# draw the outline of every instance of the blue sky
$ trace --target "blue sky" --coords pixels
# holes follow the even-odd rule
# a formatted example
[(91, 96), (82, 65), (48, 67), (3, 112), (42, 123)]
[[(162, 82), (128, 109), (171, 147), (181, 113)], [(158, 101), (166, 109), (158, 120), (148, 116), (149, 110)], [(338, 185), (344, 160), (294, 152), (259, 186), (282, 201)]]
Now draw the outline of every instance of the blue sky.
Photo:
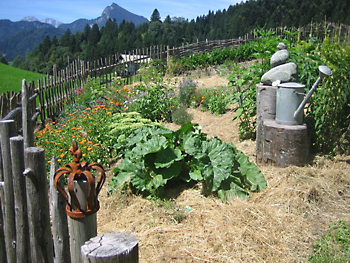
[(104, 8), (112, 4), (113, 2), (133, 13), (143, 16), (149, 19), (154, 9), (157, 8), (163, 21), (168, 14), (171, 17), (183, 17), (190, 20), (198, 16), (207, 14), (209, 10), (216, 11), (226, 9), (231, 5), (242, 2), (239, 0), (197, 0), (193, 1), (179, 0), (139, 0), (135, 1), (125, 0), (53, 0), (0, 0), (0, 19), (9, 19), (12, 21), (18, 21), (27, 16), (34, 16), (39, 19), (52, 18), (64, 23), (69, 23), (81, 18), (88, 18), (86, 19), (97, 18), (103, 12)]

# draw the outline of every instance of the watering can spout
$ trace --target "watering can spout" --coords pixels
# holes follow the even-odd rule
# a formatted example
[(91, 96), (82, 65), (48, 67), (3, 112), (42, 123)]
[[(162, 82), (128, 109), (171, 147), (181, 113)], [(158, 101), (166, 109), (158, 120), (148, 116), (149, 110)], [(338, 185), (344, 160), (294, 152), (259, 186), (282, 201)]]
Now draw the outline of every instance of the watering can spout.
[(322, 65), (323, 66), (319, 66), (319, 76), (315, 83), (313, 85), (309, 92), (301, 103), (297, 109), (294, 113), (294, 118), (296, 118), (304, 108), (304, 107), (309, 99), (312, 95), (316, 89), (316, 88), (320, 82), (324, 77), (332, 75), (332, 73), (331, 69), (326, 66)]

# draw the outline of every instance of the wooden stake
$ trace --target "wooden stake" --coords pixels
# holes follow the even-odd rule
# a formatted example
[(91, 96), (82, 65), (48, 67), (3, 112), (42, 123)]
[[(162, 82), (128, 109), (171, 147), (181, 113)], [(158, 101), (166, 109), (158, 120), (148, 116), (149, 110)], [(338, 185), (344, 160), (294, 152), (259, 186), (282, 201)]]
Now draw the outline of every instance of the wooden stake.
[(3, 211), (4, 225), (4, 229), (6, 248), (6, 253), (8, 262), (16, 262), (16, 230), (15, 223), (14, 200), (13, 182), (12, 175), (12, 163), (10, 151), (10, 138), (15, 135), (15, 124), (14, 120), (4, 120), (0, 122), (0, 130), (1, 150), (3, 169), (3, 175), (4, 183), (3, 187), (4, 193), (4, 197), (2, 207)]
[(50, 174), (50, 193), (51, 199), (50, 206), (52, 222), (53, 232), (53, 237), (55, 256), (55, 262), (71, 263), (69, 240), (68, 223), (66, 212), (66, 202), (64, 198), (58, 193), (54, 186), (54, 177), (55, 173), (58, 168), (58, 163), (55, 157), (52, 157), (51, 161)]
[[(95, 214), (82, 218), (77, 219), (69, 217), (70, 235), (70, 245), (71, 259), (72, 263), (81, 263), (82, 259), (80, 250), (82, 245), (91, 238), (97, 236), (97, 214)], [(81, 209), (87, 209), (87, 202), (88, 190), (89, 186), (87, 181), (83, 180), (74, 181), (74, 190), (79, 201)], [(95, 190), (92, 191), (95, 192)], [(73, 209), (74, 212), (74, 206)]]
[(25, 178), (23, 177), (24, 165), (24, 140), (22, 136), (19, 136), (10, 138), (11, 156), (12, 160), (13, 182), (14, 198), (15, 204), (16, 226), (16, 246), (17, 262), (29, 262), (30, 255), (29, 230), (28, 224), (27, 203), (26, 195)]
[(33, 147), (25, 148), (25, 170), (23, 174), (26, 176), (27, 198), (29, 228), (32, 257), (32, 262), (42, 262), (53, 263), (53, 245), (50, 221), (47, 182), (47, 175), (45, 165), (45, 154), (43, 148)]

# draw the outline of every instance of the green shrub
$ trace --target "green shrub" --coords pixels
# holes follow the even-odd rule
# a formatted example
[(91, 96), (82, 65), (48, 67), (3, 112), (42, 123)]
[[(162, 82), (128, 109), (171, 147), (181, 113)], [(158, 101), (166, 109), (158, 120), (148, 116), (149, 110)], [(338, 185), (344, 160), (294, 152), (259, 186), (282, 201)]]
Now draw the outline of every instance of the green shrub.
[(172, 120), (175, 124), (180, 125), (182, 125), (193, 120), (193, 114), (189, 114), (187, 111), (187, 107), (183, 105), (180, 105), (172, 114)]
[(183, 79), (179, 84), (179, 100), (181, 104), (186, 106), (190, 106), (195, 94), (196, 94), (197, 84), (193, 79), (189, 78), (190, 79), (183, 78)]
[(173, 111), (177, 106), (177, 102), (175, 93), (173, 89), (163, 84), (158, 83), (149, 85), (141, 84), (133, 89), (132, 94), (126, 102), (126, 107), (131, 111), (135, 111), (140, 113), (143, 118), (147, 118), (153, 121), (166, 121), (171, 122), (171, 115)]

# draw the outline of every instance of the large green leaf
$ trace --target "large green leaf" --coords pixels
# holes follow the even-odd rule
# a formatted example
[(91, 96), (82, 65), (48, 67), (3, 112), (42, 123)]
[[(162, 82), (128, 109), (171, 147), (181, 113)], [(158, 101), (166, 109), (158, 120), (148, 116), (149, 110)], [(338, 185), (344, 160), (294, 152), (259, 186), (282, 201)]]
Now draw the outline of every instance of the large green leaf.
[(168, 147), (156, 153), (156, 157), (154, 163), (155, 167), (158, 168), (166, 168), (171, 166), (175, 161), (179, 161), (183, 159), (184, 157), (179, 149), (175, 149)]
[(253, 163), (249, 161), (248, 156), (244, 155), (241, 151), (237, 150), (236, 151), (236, 159), (240, 165), (239, 167), (241, 174), (247, 178), (251, 185), (250, 190), (253, 191), (259, 191), (264, 189), (267, 187), (267, 183), (263, 175), (258, 167)]
[(155, 135), (150, 139), (148, 140), (137, 144), (135, 148), (133, 151), (142, 156), (144, 156), (150, 153), (155, 153), (165, 148), (167, 148), (167, 141), (165, 137), (159, 135)]
[(222, 181), (226, 179), (231, 176), (232, 167), (232, 163), (234, 159), (234, 154), (230, 148), (224, 143), (216, 138), (212, 138), (206, 145), (205, 153), (207, 152), (210, 159), (213, 170), (213, 180), (212, 191), (217, 191), (220, 186)]

